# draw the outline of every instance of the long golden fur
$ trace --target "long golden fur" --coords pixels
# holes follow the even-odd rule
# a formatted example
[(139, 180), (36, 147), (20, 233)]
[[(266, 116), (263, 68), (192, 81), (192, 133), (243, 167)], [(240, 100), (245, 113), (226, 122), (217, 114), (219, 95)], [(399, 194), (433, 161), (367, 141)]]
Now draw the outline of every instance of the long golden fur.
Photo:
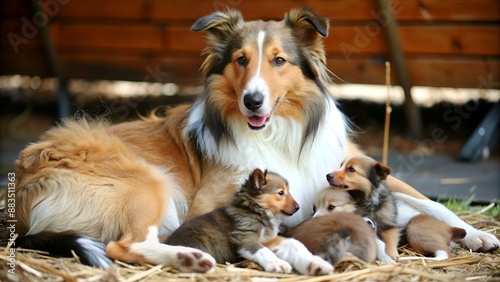
[[(329, 20), (306, 8), (290, 10), (281, 21), (244, 21), (239, 11), (217, 12), (199, 19), (191, 29), (195, 31), (207, 31), (206, 59), (202, 68), (205, 78), (205, 88), (193, 104), (179, 106), (166, 111), (164, 117), (152, 117), (111, 126), (105, 123), (82, 119), (68, 120), (45, 133), (37, 143), (32, 144), (20, 153), (16, 166), (17, 230), (21, 236), (35, 236), (46, 231), (79, 234), (76, 242), (89, 257), (91, 264), (106, 268), (111, 262), (108, 257), (129, 262), (145, 262), (172, 266), (184, 271), (206, 272), (214, 269), (215, 261), (210, 255), (195, 249), (161, 244), (159, 240), (171, 234), (183, 221), (227, 204), (242, 181), (256, 167), (266, 168), (284, 176), (290, 183), (290, 190), (300, 205), (311, 206), (316, 193), (326, 185), (324, 178), (325, 168), (337, 166), (346, 157), (360, 152), (349, 139), (349, 123), (328, 91), (329, 79), (322, 39), (328, 35)], [(447, 216), (468, 229), (464, 242), (474, 249), (490, 250), (500, 244), (494, 236), (474, 229), (448, 212)], [(435, 205), (410, 186), (390, 176), (387, 180), (388, 188), (421, 199), (424, 207)], [(310, 213), (301, 210), (283, 220), (291, 227), (310, 217)]]

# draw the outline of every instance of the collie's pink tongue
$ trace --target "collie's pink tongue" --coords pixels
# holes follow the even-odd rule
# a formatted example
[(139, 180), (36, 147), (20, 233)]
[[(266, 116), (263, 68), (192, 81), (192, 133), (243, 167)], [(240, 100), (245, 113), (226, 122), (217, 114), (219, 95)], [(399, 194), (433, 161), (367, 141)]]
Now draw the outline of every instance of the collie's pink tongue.
[(268, 117), (266, 116), (262, 117), (258, 116), (252, 116), (247, 118), (248, 123), (253, 127), (259, 128), (263, 126), (264, 126), (265, 123)]

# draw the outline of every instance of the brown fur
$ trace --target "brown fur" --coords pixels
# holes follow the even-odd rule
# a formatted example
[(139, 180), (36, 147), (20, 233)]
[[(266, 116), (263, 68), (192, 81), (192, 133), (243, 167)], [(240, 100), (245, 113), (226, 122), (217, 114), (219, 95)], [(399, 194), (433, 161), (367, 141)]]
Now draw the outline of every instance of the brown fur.
[(235, 194), (231, 205), (224, 207), (185, 222), (167, 239), (166, 243), (172, 245), (178, 245), (192, 247), (202, 250), (212, 255), (218, 263), (233, 263), (241, 260), (241, 252), (249, 252), (253, 254), (265, 246), (270, 247), (280, 243), (283, 239), (277, 235), (279, 227), (278, 215), (290, 216), (297, 211), (299, 207), (289, 192), (288, 182), (280, 176), (271, 172), (266, 172), (256, 169), (249, 177), (239, 191)]
[(389, 190), (385, 186), (385, 180), (392, 170), (385, 165), (376, 161), (369, 157), (364, 155), (356, 155), (345, 160), (339, 169), (327, 175), (327, 180), (334, 189), (338, 189), (349, 192), (355, 203), (356, 209), (355, 213), (369, 218), (374, 221), (377, 227), (377, 235), (386, 243), (386, 254), (393, 258), (397, 258), (398, 254), (397, 250), (399, 239), (399, 229), (397, 226), (397, 210), (395, 201)]
[(416, 250), (418, 252), (425, 255), (435, 255), (437, 250), (445, 251), (450, 258), (452, 255), (449, 248), (451, 241), (455, 241), (464, 238), (466, 234), (465, 230), (461, 228), (452, 227), (430, 215), (420, 214), (411, 219), (407, 227), (406, 232), (409, 246)]
[(290, 230), (287, 235), (300, 241), (313, 253), (325, 259), (331, 263), (335, 264), (344, 257), (347, 251), (359, 258), (367, 262), (371, 262), (376, 259), (377, 251), (377, 247), (375, 241), (375, 233), (372, 227), (363, 220), (360, 216), (347, 212), (336, 212), (328, 215), (316, 217), (308, 220)]

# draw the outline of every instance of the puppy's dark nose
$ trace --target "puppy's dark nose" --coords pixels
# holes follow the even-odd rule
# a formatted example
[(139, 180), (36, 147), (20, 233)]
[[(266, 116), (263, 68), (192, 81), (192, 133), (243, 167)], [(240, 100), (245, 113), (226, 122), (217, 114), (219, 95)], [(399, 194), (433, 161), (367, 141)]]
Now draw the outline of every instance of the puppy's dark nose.
[(334, 177), (333, 173), (329, 173), (326, 175), (326, 179), (329, 181), (330, 181), (334, 179)]
[(253, 111), (255, 111), (262, 107), (262, 106), (264, 102), (264, 95), (260, 92), (255, 92), (251, 93), (245, 94), (244, 99), (244, 104), (247, 109)]
[(295, 204), (295, 211), (298, 211), (300, 208), (301, 207), (297, 204)]

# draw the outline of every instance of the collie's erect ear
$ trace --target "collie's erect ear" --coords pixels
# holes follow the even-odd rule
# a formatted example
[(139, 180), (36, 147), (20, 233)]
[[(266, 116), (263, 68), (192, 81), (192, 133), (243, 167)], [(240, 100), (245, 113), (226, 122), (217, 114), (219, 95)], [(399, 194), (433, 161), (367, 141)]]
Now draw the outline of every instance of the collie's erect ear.
[(207, 38), (208, 41), (215, 40), (219, 40), (226, 36), (230, 33), (234, 33), (238, 28), (242, 26), (244, 22), (241, 13), (237, 10), (228, 10), (224, 12), (219, 11), (203, 17), (199, 19), (192, 25), (191, 30), (194, 31), (208, 31), (209, 36)]
[(260, 189), (265, 185), (267, 184), (266, 177), (267, 173), (267, 169), (265, 172), (263, 172), (259, 169), (255, 169), (252, 174), (251, 177), (253, 186), (258, 189)]
[(301, 42), (311, 44), (315, 44), (317, 39), (319, 39), (319, 36), (324, 37), (328, 37), (329, 22), (328, 18), (319, 15), (307, 7), (302, 7), (304, 8), (295, 9), (286, 14), (284, 19), (285, 23), (295, 31), (295, 35)]
[(331, 82), (326, 67), (326, 55), (323, 44), (323, 38), (328, 36), (329, 22), (328, 18), (319, 15), (313, 11), (306, 7), (298, 9), (295, 9), (286, 14), (285, 13), (284, 24), (292, 29), (293, 36), (297, 39), (300, 48), (305, 54), (305, 58), (308, 62), (307, 67), (304, 71), (307, 75), (314, 79), (320, 77), (325, 82)]
[(376, 164), (375, 162), (374, 168), (377, 174), (379, 181), (385, 180), (390, 173), (392, 172), (391, 168), (379, 162), (377, 162)]

